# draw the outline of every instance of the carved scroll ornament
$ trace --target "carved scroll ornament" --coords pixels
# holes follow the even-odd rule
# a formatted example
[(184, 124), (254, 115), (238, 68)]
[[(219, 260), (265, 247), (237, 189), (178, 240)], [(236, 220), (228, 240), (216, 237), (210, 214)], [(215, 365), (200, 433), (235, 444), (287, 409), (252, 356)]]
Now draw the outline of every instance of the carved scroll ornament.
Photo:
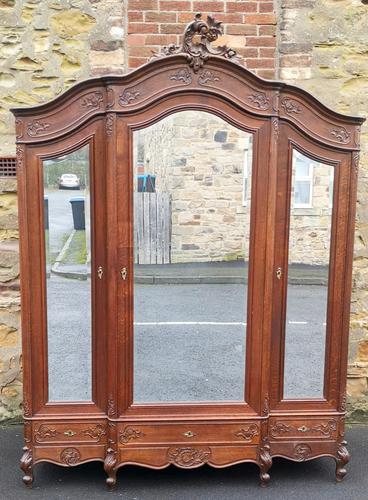
[(221, 56), (228, 59), (233, 59), (237, 60), (237, 54), (233, 49), (223, 46), (214, 47), (210, 44), (219, 38), (223, 33), (223, 27), (221, 22), (215, 20), (212, 16), (208, 16), (206, 22), (201, 19), (202, 15), (198, 13), (190, 24), (189, 23), (184, 32), (184, 37), (183, 44), (180, 46), (173, 44), (164, 47), (161, 52), (153, 57), (162, 57), (177, 54), (182, 54), (186, 55), (189, 66), (193, 68), (195, 74), (200, 70), (211, 55)]

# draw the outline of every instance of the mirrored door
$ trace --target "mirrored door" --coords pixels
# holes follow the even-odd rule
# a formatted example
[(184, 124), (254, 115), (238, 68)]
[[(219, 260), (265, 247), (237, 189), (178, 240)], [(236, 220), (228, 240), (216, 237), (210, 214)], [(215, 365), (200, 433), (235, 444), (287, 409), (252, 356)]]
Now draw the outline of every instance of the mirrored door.
[(201, 111), (183, 111), (174, 113), (150, 126), (133, 132), (134, 220), (134, 403), (161, 403), (227, 401), (244, 402), (247, 318), (248, 272), (252, 195), (253, 135), (237, 128), (217, 116)]

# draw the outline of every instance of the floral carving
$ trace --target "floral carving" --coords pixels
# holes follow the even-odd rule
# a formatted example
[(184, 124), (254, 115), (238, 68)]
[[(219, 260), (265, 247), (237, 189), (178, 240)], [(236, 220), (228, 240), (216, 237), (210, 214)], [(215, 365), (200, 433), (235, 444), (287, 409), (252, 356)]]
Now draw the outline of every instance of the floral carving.
[(341, 394), (340, 399), (340, 405), (339, 409), (341, 412), (345, 412), (346, 410), (346, 395), (345, 391)]
[(273, 117), (272, 120), (272, 125), (274, 133), (276, 138), (278, 138), (279, 134), (279, 121), (277, 117)]
[(34, 435), (36, 441), (40, 442), (46, 439), (52, 438), (56, 437), (59, 433), (56, 429), (53, 429), (49, 427), (45, 424), (41, 424), (37, 430)]
[(344, 127), (338, 127), (331, 129), (330, 134), (334, 137), (335, 137), (338, 142), (345, 144), (349, 143), (351, 138), (351, 133), (347, 131)]
[(106, 109), (110, 109), (114, 106), (115, 102), (115, 97), (114, 90), (113, 88), (108, 86), (106, 89), (107, 97)]
[(105, 426), (101, 424), (97, 424), (96, 426), (87, 428), (86, 430), (82, 431), (83, 436), (84, 435), (89, 436), (93, 439), (97, 440), (98, 443), (101, 439), (103, 435), (104, 437), (107, 433)]
[(113, 134), (114, 120), (114, 114), (110, 113), (106, 115), (106, 132), (107, 136), (111, 136)]
[(21, 139), (23, 136), (23, 120), (19, 119), (21, 118), (16, 118), (15, 122), (16, 128), (16, 137), (17, 139)]
[(280, 437), (290, 433), (295, 434), (303, 433), (316, 434), (321, 434), (325, 436), (331, 437), (337, 429), (337, 424), (336, 420), (329, 420), (328, 422), (316, 424), (310, 427), (303, 425), (296, 427), (292, 425), (281, 422), (277, 422), (274, 426), (271, 427), (270, 432), (271, 436), (274, 438)]
[(213, 72), (209, 70), (205, 70), (201, 71), (198, 78), (198, 82), (200, 85), (204, 85), (210, 82), (216, 82), (220, 80), (220, 78)]
[(108, 400), (107, 413), (108, 411), (108, 416), (115, 416), (116, 414), (116, 408), (115, 401), (112, 394), (111, 393)]
[(266, 394), (263, 405), (263, 409), (262, 411), (263, 415), (268, 415), (269, 413), (269, 398), (268, 394)]
[(27, 132), (29, 136), (33, 137), (38, 135), (47, 130), (51, 125), (51, 124), (47, 122), (43, 122), (39, 120), (33, 120), (27, 127)]
[(237, 432), (235, 432), (235, 436), (240, 437), (249, 443), (255, 436), (259, 435), (259, 430), (257, 425), (253, 423), (242, 428)]
[(81, 102), (81, 106), (85, 108), (95, 109), (99, 109), (103, 101), (103, 96), (102, 92), (98, 91), (85, 96), (82, 100)]
[(179, 70), (175, 73), (171, 75), (170, 75), (169, 79), (173, 81), (183, 82), (183, 83), (187, 85), (191, 83), (192, 82), (192, 78), (190, 73), (187, 68), (183, 68)]
[(300, 114), (302, 111), (302, 109), (298, 103), (298, 102), (292, 99), (288, 98), (284, 98), (282, 99), (281, 100), (281, 104), (287, 114), (293, 114), (291, 113)]
[(23, 401), (23, 413), (26, 418), (31, 416), (31, 410), (30, 403), (27, 397), (25, 397)]
[(140, 96), (140, 91), (134, 88), (130, 88), (132, 89), (125, 89), (122, 94), (119, 95), (119, 103), (121, 106), (128, 105), (133, 101), (137, 99), (138, 96)]
[(271, 427), (270, 432), (271, 436), (275, 438), (286, 434), (295, 429), (291, 426), (281, 422), (277, 422), (274, 426)]
[(18, 171), (21, 171), (23, 169), (24, 159), (24, 150), (22, 145), (17, 145), (16, 150), (17, 161), (17, 165)]
[(254, 105), (256, 107), (259, 109), (264, 110), (268, 109), (270, 105), (270, 100), (264, 92), (255, 92), (255, 93), (248, 96), (248, 98)]
[(303, 461), (310, 457), (312, 452), (312, 451), (311, 447), (307, 444), (306, 443), (302, 443), (295, 446), (293, 454), (295, 458), (299, 461)]
[(353, 155), (353, 163), (356, 173), (358, 173), (359, 164), (359, 160), (360, 156), (358, 152), (354, 152)]
[(80, 460), (81, 459), (81, 455), (78, 449), (76, 448), (66, 448), (61, 452), (60, 457), (61, 461), (67, 465), (70, 466), (76, 465)]
[(198, 13), (190, 24), (189, 23), (184, 32), (184, 37), (183, 44), (179, 46), (172, 44), (163, 48), (161, 54), (155, 54), (155, 57), (159, 57), (168, 56), (176, 54), (181, 54), (185, 55), (190, 66), (196, 74), (202, 68), (205, 62), (209, 59), (211, 55), (221, 56), (228, 59), (235, 59), (237, 56), (235, 51), (225, 46), (212, 47), (210, 44), (223, 34), (223, 27), (221, 22), (215, 20), (212, 16), (208, 16), (206, 22), (201, 19), (202, 15)]
[(207, 463), (211, 456), (211, 450), (208, 448), (197, 448), (185, 447), (183, 448), (170, 448), (168, 451), (168, 458), (170, 462), (180, 467), (186, 468), (197, 467)]
[(119, 439), (120, 443), (125, 444), (129, 442), (131, 440), (137, 439), (144, 436), (144, 433), (131, 427), (126, 427), (120, 434), (120, 435)]

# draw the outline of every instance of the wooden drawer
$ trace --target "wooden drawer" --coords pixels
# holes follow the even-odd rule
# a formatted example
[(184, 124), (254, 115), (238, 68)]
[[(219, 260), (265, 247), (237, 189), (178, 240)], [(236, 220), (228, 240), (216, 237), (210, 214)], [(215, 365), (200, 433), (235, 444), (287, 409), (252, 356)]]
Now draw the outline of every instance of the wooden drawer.
[(33, 422), (33, 440), (35, 444), (52, 443), (66, 443), (70, 442), (93, 443), (98, 443), (103, 444), (107, 442), (107, 427), (105, 422), (76, 422), (72, 421), (68, 423), (40, 422)]
[(91, 445), (85, 446), (81, 445), (75, 446), (61, 446), (58, 445), (54, 446), (36, 446), (33, 450), (33, 455), (34, 463), (45, 461), (49, 461), (67, 467), (75, 466), (84, 463), (95, 460), (103, 461), (105, 457), (105, 446), (101, 445)]
[(288, 440), (297, 438), (298, 439), (312, 438), (325, 439), (335, 439), (337, 435), (338, 423), (337, 418), (319, 418), (315, 419), (309, 418), (284, 418), (279, 417), (275, 418), (270, 418), (269, 427), (269, 435), (271, 440), (277, 440), (281, 439)]
[(260, 440), (260, 424), (253, 421), (218, 424), (208, 423), (189, 423), (183, 424), (179, 423), (171, 424), (166, 423), (138, 424), (119, 424), (118, 433), (118, 438), (120, 445), (126, 446), (133, 445), (135, 446), (143, 444), (200, 443), (242, 443), (257, 444)]

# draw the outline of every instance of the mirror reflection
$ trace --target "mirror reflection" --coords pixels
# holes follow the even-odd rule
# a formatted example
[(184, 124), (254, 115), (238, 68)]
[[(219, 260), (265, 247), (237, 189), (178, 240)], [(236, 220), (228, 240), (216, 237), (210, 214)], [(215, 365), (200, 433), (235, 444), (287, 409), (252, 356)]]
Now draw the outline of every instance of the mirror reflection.
[(163, 402), (235, 401), (244, 401), (245, 373), (245, 349), (247, 310), (247, 283), (252, 171), (252, 135), (236, 128), (214, 115), (199, 111), (183, 111), (171, 115), (149, 127), (134, 132), (133, 140), (134, 160), (134, 367), (134, 403)]
[(314, 161), (294, 149), (293, 154), (291, 203), (289, 237), (289, 251), (285, 354), (284, 381), (284, 398), (294, 399), (303, 398), (323, 398), (325, 355), (327, 302), (328, 296), (328, 277), (330, 254), (331, 223), (333, 198), (334, 167)]
[(76, 151), (43, 162), (44, 190), (44, 212), (46, 267), (48, 354), (49, 401), (91, 400), (91, 278), (90, 267), (91, 253), (90, 230), (89, 145)]

